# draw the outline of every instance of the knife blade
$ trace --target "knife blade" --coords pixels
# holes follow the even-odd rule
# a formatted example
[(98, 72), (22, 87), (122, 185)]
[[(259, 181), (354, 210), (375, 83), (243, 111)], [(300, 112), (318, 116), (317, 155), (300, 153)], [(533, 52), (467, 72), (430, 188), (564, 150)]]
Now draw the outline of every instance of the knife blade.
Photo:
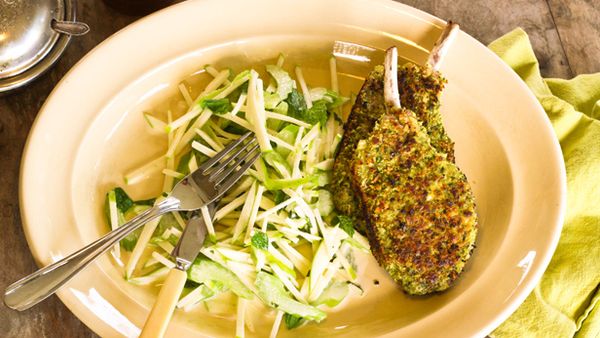
[(177, 244), (170, 255), (175, 259), (176, 266), (181, 270), (186, 271), (191, 265), (200, 252), (206, 237), (208, 231), (207, 230), (206, 221), (203, 216), (207, 216), (211, 218), (210, 222), (212, 222), (216, 209), (216, 208), (213, 202), (206, 207), (208, 209), (208, 213), (205, 212), (200, 214), (192, 215), (187, 224)]
[[(187, 271), (190, 267), (199, 253), (204, 243), (208, 230), (205, 222), (211, 222), (216, 210), (215, 203), (210, 203), (200, 215), (192, 215), (189, 219), (185, 228), (177, 244), (171, 254), (175, 261), (175, 267), (171, 269), (163, 285), (156, 301), (145, 323), (140, 336), (142, 338), (159, 338), (163, 337), (166, 331), (167, 327), (187, 278)], [(210, 217), (210, 220), (206, 220), (205, 217)]]

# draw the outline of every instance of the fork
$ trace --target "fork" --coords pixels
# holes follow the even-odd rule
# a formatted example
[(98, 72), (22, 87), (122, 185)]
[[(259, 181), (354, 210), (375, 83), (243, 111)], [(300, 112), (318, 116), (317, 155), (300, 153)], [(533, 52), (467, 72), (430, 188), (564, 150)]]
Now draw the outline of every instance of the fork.
[(128, 234), (155, 218), (166, 213), (176, 211), (189, 211), (196, 210), (218, 199), (239, 180), (260, 155), (259, 145), (254, 137), (250, 137), (252, 133), (248, 132), (228, 145), (220, 152), (200, 165), (197, 170), (189, 174), (176, 184), (168, 196), (136, 217), (90, 244), (64, 258), (49, 265), (21, 279), (7, 287), (5, 291), (4, 302), (10, 308), (21, 311), (25, 310), (47, 298), (84, 268)]

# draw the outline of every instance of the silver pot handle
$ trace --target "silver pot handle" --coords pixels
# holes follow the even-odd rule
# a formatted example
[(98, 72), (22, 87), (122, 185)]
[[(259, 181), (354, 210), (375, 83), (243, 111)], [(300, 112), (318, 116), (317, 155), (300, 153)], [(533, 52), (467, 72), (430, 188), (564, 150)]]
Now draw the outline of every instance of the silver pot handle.
[(90, 28), (86, 23), (75, 21), (61, 21), (54, 19), (51, 22), (51, 27), (54, 31), (71, 36), (79, 36), (84, 35), (89, 32)]

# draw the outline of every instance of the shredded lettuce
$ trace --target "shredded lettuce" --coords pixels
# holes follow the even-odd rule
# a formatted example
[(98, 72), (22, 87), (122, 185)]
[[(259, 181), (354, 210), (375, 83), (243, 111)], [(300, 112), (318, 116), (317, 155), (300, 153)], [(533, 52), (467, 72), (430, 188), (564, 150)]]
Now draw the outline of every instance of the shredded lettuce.
[(340, 95), (336, 92), (332, 90), (326, 89), (321, 87), (317, 87), (310, 90), (310, 94), (312, 102), (321, 101), (321, 100), (325, 102), (328, 109), (333, 109), (341, 106), (349, 100), (349, 99)]
[(291, 169), (289, 164), (283, 157), (280, 152), (269, 150), (271, 151), (266, 151), (262, 153), (262, 158), (273, 168), (281, 175), (285, 177), (290, 177), (290, 173)]
[(247, 84), (250, 79), (251, 74), (251, 70), (246, 70), (236, 75), (234, 79), (227, 85), (218, 89), (212, 91), (205, 94), (199, 99), (198, 103), (201, 107), (204, 101), (214, 99), (220, 99), (226, 97), (237, 89)]
[(266, 109), (273, 110), (277, 107), (282, 100), (279, 95), (278, 93), (270, 93), (266, 91), (263, 93), (264, 97), (264, 104)]
[(230, 290), (240, 297), (247, 299), (253, 299), (253, 292), (245, 286), (234, 273), (217, 263), (205, 258), (197, 258), (188, 271), (188, 279), (201, 284), (209, 285), (216, 282), (223, 288)]
[(316, 178), (316, 182), (319, 187), (324, 187), (328, 185), (331, 181), (332, 177), (331, 171), (322, 171), (318, 170), (313, 174)]
[[(285, 116), (287, 116), (288, 112), (288, 106), (287, 102), (283, 101), (281, 101), (271, 110), (275, 113)], [(279, 131), (284, 124), (283, 120), (270, 118), (267, 121), (267, 127), (272, 130)], [(265, 105), (267, 104), (265, 101)]]
[(328, 108), (331, 109), (337, 108), (343, 105), (349, 101), (349, 98), (340, 95), (336, 92), (331, 90), (327, 90), (326, 94), (324, 97), (325, 100), (328, 101)]
[(318, 209), (320, 213), (322, 216), (326, 216), (330, 215), (333, 211), (334, 209), (333, 205), (332, 194), (328, 191), (324, 189), (320, 189), (319, 191), (318, 189)]
[(276, 277), (268, 273), (261, 271), (257, 275), (255, 284), (258, 290), (259, 297), (269, 306), (285, 312), (289, 314), (298, 316), (308, 320), (312, 320), (319, 322), (326, 317), (326, 313), (315, 307), (301, 303), (293, 299), (287, 292), (282, 282)]
[(307, 184), (314, 184), (318, 182), (318, 177), (313, 175), (305, 177), (294, 179), (267, 179), (263, 182), (265, 187), (269, 190), (273, 191), (277, 190), (290, 189), (294, 189), (300, 186)]
[(283, 101), (282, 101), (278, 103), (278, 104), (273, 110), (273, 112), (283, 115), (287, 115), (289, 107), (287, 102)]
[(345, 299), (349, 292), (349, 286), (347, 282), (335, 281), (328, 286), (319, 297), (312, 305), (319, 305), (323, 304), (329, 307), (334, 307), (338, 305), (343, 299)]
[[(281, 140), (290, 145), (294, 144), (297, 135), (299, 131), (299, 127), (293, 124), (289, 124), (282, 129), (277, 133), (277, 137)], [(291, 151), (281, 146), (276, 146), (275, 150), (284, 157), (288, 156)]]
[[(347, 99), (338, 93), (336, 64), (330, 60), (332, 88), (312, 87), (306, 82), (299, 66), (291, 74), (282, 68), (284, 61), (281, 55), (275, 65), (266, 66), (268, 77), (261, 77), (256, 69), (248, 69), (236, 74), (229, 70), (219, 70), (207, 65), (206, 73), (214, 77), (197, 97), (193, 97), (185, 84), (179, 87), (189, 106), (188, 110), (176, 116), (171, 112), (145, 112), (143, 116), (155, 137), (163, 137), (168, 150), (159, 157), (126, 175), (128, 185), (137, 184), (162, 172), (164, 180), (162, 190), (167, 193), (180, 178), (197, 169), (202, 163), (248, 131), (254, 132), (260, 146), (261, 156), (243, 179), (221, 199), (212, 222), (208, 225), (210, 236), (189, 271), (185, 292), (176, 306), (187, 311), (197, 306), (204, 306), (213, 314), (237, 315), (236, 334), (243, 337), (253, 303), (245, 300), (257, 295), (261, 303), (279, 309), (271, 335), (275, 336), (282, 320), (289, 329), (311, 322), (320, 322), (327, 314), (316, 306), (335, 307), (348, 296), (348, 283), (356, 283), (357, 268), (352, 254), (354, 250), (369, 251), (368, 241), (353, 229), (352, 219), (336, 216), (329, 187), (336, 148), (341, 140), (342, 124), (337, 116)], [(114, 250), (115, 255), (128, 250), (125, 275), (131, 283), (150, 285), (161, 284), (173, 263), (168, 257), (182, 235), (188, 215), (184, 213), (169, 213), (127, 236)], [(106, 202), (106, 216), (112, 226), (119, 226), (156, 203), (156, 199), (135, 202), (122, 188), (114, 188)], [(167, 115), (164, 121), (157, 117)], [(200, 212), (208, 216), (207, 209)]]
[(279, 67), (275, 65), (267, 65), (266, 68), (267, 72), (276, 80), (277, 84), (277, 94), (281, 100), (285, 100), (288, 96), (293, 90), (294, 85), (294, 81), (293, 81), (288, 73)]

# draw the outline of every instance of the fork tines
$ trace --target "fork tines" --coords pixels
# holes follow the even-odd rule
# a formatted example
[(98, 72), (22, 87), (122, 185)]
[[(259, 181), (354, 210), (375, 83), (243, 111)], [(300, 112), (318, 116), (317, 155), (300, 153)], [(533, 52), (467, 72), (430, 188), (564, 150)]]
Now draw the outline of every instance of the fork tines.
[(253, 132), (249, 132), (229, 144), (221, 151), (205, 162), (199, 167), (199, 172), (204, 175), (208, 175), (208, 180), (218, 186), (218, 190), (223, 192), (229, 189), (247, 170), (255, 161), (260, 155), (260, 148), (255, 138), (251, 136)]

